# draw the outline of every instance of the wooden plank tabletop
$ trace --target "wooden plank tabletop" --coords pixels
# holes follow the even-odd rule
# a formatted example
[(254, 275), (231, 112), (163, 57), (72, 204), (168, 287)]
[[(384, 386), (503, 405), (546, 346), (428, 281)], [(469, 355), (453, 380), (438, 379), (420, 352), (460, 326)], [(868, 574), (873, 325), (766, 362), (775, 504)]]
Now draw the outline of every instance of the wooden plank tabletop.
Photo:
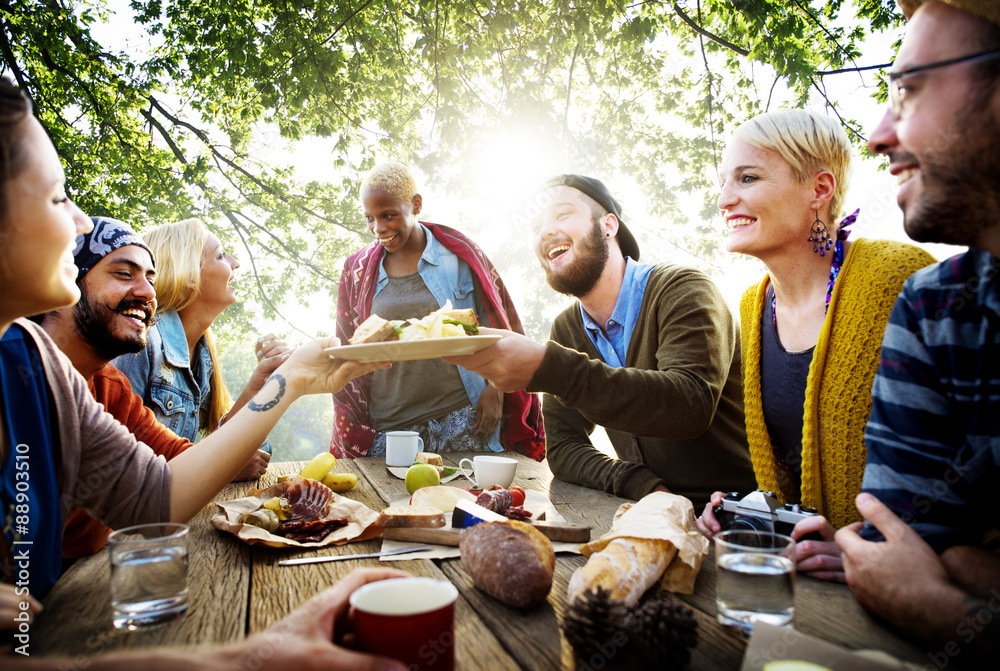
[[(231, 534), (216, 531), (208, 522), (216, 506), (210, 503), (191, 523), (190, 608), (180, 620), (143, 632), (117, 632), (111, 626), (107, 549), (81, 560), (64, 575), (44, 601), (45, 608), (33, 627), (33, 644), (49, 655), (66, 655), (77, 659), (109, 650), (165, 645), (174, 646), (230, 642), (268, 628), (308, 599), (358, 567), (391, 565), (416, 575), (448, 579), (460, 590), (456, 610), (456, 664), (458, 669), (569, 669), (598, 668), (592, 659), (580, 659), (562, 635), (560, 624), (565, 612), (567, 584), (573, 572), (586, 562), (581, 555), (558, 553), (553, 588), (546, 603), (529, 610), (509, 608), (477, 589), (458, 559), (382, 561), (367, 559), (289, 567), (278, 566), (278, 560), (308, 555), (348, 555), (378, 551), (381, 539), (305, 551), (248, 546)], [(795, 629), (850, 649), (880, 649), (909, 662), (926, 663), (925, 654), (872, 620), (854, 601), (847, 586), (797, 577)], [(519, 462), (515, 483), (545, 493), (568, 521), (592, 525), (594, 539), (606, 532), (623, 499), (554, 479), (545, 462), (538, 463), (517, 455)], [(679, 597), (692, 607), (699, 622), (699, 644), (692, 653), (691, 671), (738, 670), (747, 640), (716, 623), (714, 598), (715, 568), (711, 554), (705, 561), (693, 595)], [(376, 510), (407, 494), (402, 481), (386, 471), (383, 459), (337, 460), (337, 471), (357, 473), (360, 484), (345, 495)], [(258, 483), (230, 485), (215, 500), (240, 498), (253, 484), (262, 488), (274, 483), (279, 475), (297, 472), (302, 462), (273, 463)], [(596, 659), (602, 669), (637, 668), (635, 660), (611, 650), (608, 658)], [(444, 454), (450, 466), (473, 453)], [(461, 487), (462, 477), (451, 483)]]

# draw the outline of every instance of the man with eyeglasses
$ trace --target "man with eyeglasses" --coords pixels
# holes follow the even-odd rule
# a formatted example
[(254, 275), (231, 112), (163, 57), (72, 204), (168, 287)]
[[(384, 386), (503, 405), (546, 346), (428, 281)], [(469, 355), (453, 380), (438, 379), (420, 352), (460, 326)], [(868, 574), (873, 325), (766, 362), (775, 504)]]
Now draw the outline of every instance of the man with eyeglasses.
[(881, 362), (873, 387), (873, 405), (866, 432), (868, 460), (858, 508), (867, 521), (840, 530), (835, 538), (842, 548), (846, 578), (860, 604), (930, 648), (929, 659), (940, 669), (958, 656), (961, 663), (989, 661), (995, 666), (1000, 646), (1000, 557), (995, 550), (1000, 509), (1000, 400), (1000, 196), (1000, 0), (898, 0), (910, 23), (889, 77), (890, 109), (870, 138), (869, 149), (889, 157), (889, 170), (900, 182), (898, 198), (907, 234), (916, 240), (968, 245), (969, 251), (917, 272), (905, 283), (884, 336)]

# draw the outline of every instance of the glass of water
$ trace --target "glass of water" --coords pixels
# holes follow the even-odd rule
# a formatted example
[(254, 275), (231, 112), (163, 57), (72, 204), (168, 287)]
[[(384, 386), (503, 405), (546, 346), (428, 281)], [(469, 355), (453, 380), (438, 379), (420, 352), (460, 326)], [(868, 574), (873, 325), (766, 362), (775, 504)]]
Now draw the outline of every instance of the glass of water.
[(766, 531), (744, 530), (729, 530), (715, 535), (716, 567), (716, 597), (719, 623), (732, 626), (749, 633), (758, 620), (779, 626), (790, 623), (794, 617), (794, 585), (796, 558), (794, 540), (789, 536)]
[(155, 523), (124, 528), (110, 534), (108, 539), (111, 565), (111, 593), (114, 628), (119, 629), (135, 630), (164, 623), (182, 616), (188, 607), (188, 583), (187, 579), (188, 553), (187, 543), (189, 531), (187, 525), (175, 523)]

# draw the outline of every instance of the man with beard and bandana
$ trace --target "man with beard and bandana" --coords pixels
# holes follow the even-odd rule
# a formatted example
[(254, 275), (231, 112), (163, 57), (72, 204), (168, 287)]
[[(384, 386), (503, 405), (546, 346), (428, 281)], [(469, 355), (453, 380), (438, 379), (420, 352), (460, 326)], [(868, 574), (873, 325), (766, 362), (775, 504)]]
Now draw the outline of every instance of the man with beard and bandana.
[[(147, 331), (155, 313), (156, 303), (154, 284), (156, 274), (153, 254), (138, 235), (122, 222), (110, 218), (95, 217), (93, 231), (78, 237), (74, 258), (78, 271), (77, 283), (82, 294), (78, 304), (45, 314), (40, 322), (42, 326), (87, 382), (91, 394), (138, 439), (169, 460), (186, 450), (192, 443), (178, 436), (158, 422), (139, 396), (133, 393), (129, 380), (109, 363), (120, 354), (137, 352), (145, 346)], [(63, 553), (68, 559), (93, 553), (105, 545), (109, 529), (80, 509), (74, 509), (68, 517), (64, 531)], [(267, 469), (269, 454), (259, 450), (235, 480), (255, 479)]]
[[(543, 197), (546, 203), (533, 231), (534, 248), (551, 288), (580, 300), (555, 318), (548, 343), (541, 344), (511, 332), (495, 345), (470, 356), (445, 358), (482, 376), (502, 391), (544, 392), (543, 409), (548, 464), (557, 478), (635, 500), (655, 491), (668, 491), (685, 496), (702, 508), (716, 489), (746, 493), (756, 488), (745, 430), (738, 326), (716, 286), (701, 271), (670, 264), (640, 264), (638, 243), (622, 221), (621, 206), (600, 180), (578, 175), (562, 175), (548, 181)], [(611, 458), (594, 447), (589, 436), (597, 424), (605, 428), (619, 458)]]
[(916, 272), (905, 284), (889, 320), (874, 385), (872, 410), (866, 430), (867, 466), (857, 507), (867, 521), (837, 531), (847, 580), (860, 604), (927, 646), (936, 668), (944, 668), (952, 659), (995, 668), (1000, 642), (1000, 559), (995, 548), (1000, 517), (995, 497), (1000, 490), (1000, 357), (1000, 227), (996, 222), (1000, 187), (1000, 1), (947, 0), (943, 2), (899, 1), (910, 23), (888, 78), (890, 108), (868, 142), (871, 150), (889, 157), (889, 170), (899, 181), (898, 203), (903, 212), (905, 231), (916, 240), (968, 245), (969, 251)]

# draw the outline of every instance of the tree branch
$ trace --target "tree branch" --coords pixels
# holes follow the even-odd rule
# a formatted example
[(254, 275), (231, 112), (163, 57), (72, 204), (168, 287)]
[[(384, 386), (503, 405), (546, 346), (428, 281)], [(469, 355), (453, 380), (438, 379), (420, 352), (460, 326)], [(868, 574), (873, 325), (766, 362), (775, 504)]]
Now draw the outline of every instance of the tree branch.
[(578, 41), (573, 53), (567, 79), (567, 89), (564, 113), (564, 125), (567, 130), (569, 129), (568, 119), (571, 97), (572, 85), (575, 63), (581, 47)]
[(207, 146), (217, 160), (224, 163), (241, 174), (249, 181), (265, 192), (283, 203), (292, 205), (297, 208), (315, 218), (335, 226), (339, 226), (353, 233), (357, 233), (343, 222), (334, 220), (324, 216), (304, 205), (294, 202), (290, 199), (265, 183), (260, 179), (232, 160), (222, 154), (210, 140), (205, 132), (189, 123), (180, 119), (166, 111), (162, 105), (150, 95), (148, 98), (158, 111), (174, 124), (190, 130)]
[(703, 28), (686, 14), (676, 1), (670, 2), (676, 14), (690, 27), (697, 33), (745, 57), (749, 56), (749, 50), (740, 47), (710, 32)]
[[(708, 119), (710, 135), (710, 140), (712, 144), (712, 156), (716, 174), (718, 174), (718, 167), (717, 148), (714, 133), (713, 106), (713, 93), (712, 89), (713, 79), (713, 75), (708, 62), (704, 44), (704, 37), (699, 34), (699, 43), (707, 76), (707, 87)], [(701, 21), (701, 13), (700, 0), (698, 0), (697, 7), (699, 19)]]
[(882, 64), (850, 68), (846, 68), (828, 71), (816, 71), (814, 74), (818, 76), (822, 76), (865, 71), (885, 69), (892, 66), (892, 62)]
[(315, 339), (315, 337), (297, 327), (286, 317), (281, 312), (270, 298), (261, 283), (259, 272), (256, 265), (255, 258), (246, 239), (243, 234), (242, 225), (237, 221), (235, 216), (236, 212), (232, 210), (226, 210), (225, 215), (231, 223), (239, 236), (243, 245), (247, 252), (253, 271), (255, 283), (257, 286), (259, 294), (275, 313), (293, 329), (302, 333), (311, 339)]
[(829, 98), (825, 91), (820, 87), (814, 78), (810, 77), (809, 80), (811, 84), (823, 98), (827, 105), (835, 114), (843, 127), (853, 133), (859, 138), (867, 142), (866, 138), (861, 131), (848, 123), (844, 120), (836, 106)]

